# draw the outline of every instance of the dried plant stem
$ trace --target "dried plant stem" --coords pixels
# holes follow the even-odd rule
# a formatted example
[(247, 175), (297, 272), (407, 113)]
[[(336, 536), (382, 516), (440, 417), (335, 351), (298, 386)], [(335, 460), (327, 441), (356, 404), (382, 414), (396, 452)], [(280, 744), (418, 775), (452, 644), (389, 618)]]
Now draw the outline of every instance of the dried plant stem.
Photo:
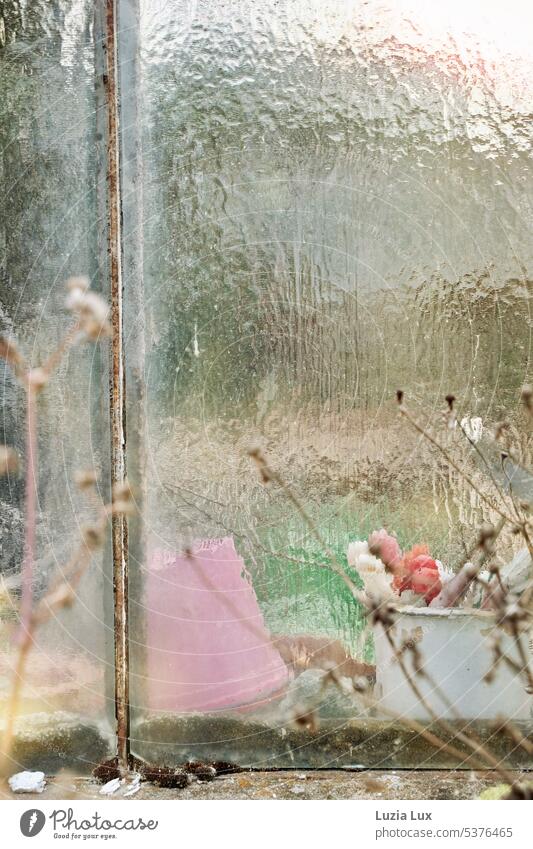
[(412, 425), (414, 429), (439, 451), (446, 461), (469, 485), (476, 494), (502, 518), (509, 522), (514, 523), (515, 520), (505, 512), (488, 496), (479, 488), (469, 474), (457, 463), (444, 446), (443, 446), (421, 425), (417, 421), (403, 403), (400, 403), (399, 408), (401, 414)]
[[(432, 688), (437, 694), (445, 706), (453, 713), (456, 720), (461, 722), (462, 718), (457, 709), (444, 692), (430, 673), (428, 673), (424, 665), (422, 672), (423, 676), (428, 682)], [(484, 748), (483, 744), (479, 737), (470, 724), (469, 732), (472, 739), (475, 740), (482, 749)]]
[[(432, 600), (430, 606), (439, 609), (449, 608), (455, 606), (460, 599), (467, 591), (473, 582), (478, 580), (478, 573), (486, 561), (493, 554), (492, 547), (494, 542), (500, 534), (506, 522), (504, 518), (500, 518), (497, 524), (492, 530), (492, 534), (490, 540), (490, 550), (486, 545), (480, 558), (477, 567), (477, 573), (471, 569), (467, 562), (462, 566), (461, 570), (450, 579), (443, 587), (438, 596)], [(479, 537), (477, 544), (468, 554), (468, 559), (475, 553), (475, 549), (480, 547)], [(485, 583), (480, 580), (479, 584)]]
[(341, 565), (335, 553), (324, 539), (313, 520), (309, 515), (300, 501), (278, 472), (271, 468), (263, 454), (259, 449), (254, 449), (248, 453), (256, 463), (261, 473), (263, 481), (267, 483), (271, 481), (275, 481), (287, 498), (293, 505), (329, 559), (329, 566), (343, 581), (350, 591), (353, 597), (367, 609), (368, 601), (365, 593), (360, 591)]
[[(22, 589), (19, 618), (20, 624), (18, 639), (28, 630), (32, 610), (34, 567), (36, 544), (36, 506), (38, 486), (38, 394), (59, 364), (64, 354), (74, 343), (80, 332), (80, 322), (76, 321), (67, 332), (57, 348), (49, 357), (40, 369), (31, 370), (28, 366), (14, 343), (8, 344), (2, 339), (0, 347), (0, 353), (11, 366), (19, 382), (24, 388), (26, 395), (26, 453), (25, 508), (25, 526), (24, 557), (22, 571)], [(34, 381), (33, 376), (40, 371), (39, 379)]]
[[(504, 491), (495, 477), (487, 459), (479, 447), (476, 441), (469, 436), (459, 419), (456, 420), (463, 435), (480, 459), (493, 485), (503, 502), (505, 503), (505, 491)], [(511, 488), (509, 494), (516, 515), (518, 520), (520, 520), (520, 514)]]
[[(511, 772), (477, 739), (472, 739), (461, 730), (456, 729), (434, 712), (408, 670), (401, 652), (396, 647), (390, 633), (390, 628), (385, 615), (382, 619), (377, 610), (377, 620), (381, 623), (390, 646), (399, 664), (407, 683), (434, 723), (452, 737), (460, 740), (477, 755), (484, 759), (486, 768), (495, 769), (506, 783), (514, 786), (516, 782)], [(264, 456), (257, 448), (249, 452), (259, 468), (264, 483), (275, 481), (295, 508), (330, 559), (332, 569), (343, 578), (355, 598), (368, 607), (366, 596), (359, 592), (318, 530), (315, 524), (297, 497), (277, 472), (270, 467)], [(439, 749), (444, 748), (464, 760), (464, 754), (459, 750), (450, 746), (419, 723), (398, 716), (388, 711), (384, 711), (409, 727), (418, 732)], [(498, 510), (502, 520), (498, 534), (506, 521), (514, 521)], [(444, 449), (428, 435), (431, 442), (448, 456)], [(424, 436), (426, 432), (415, 422), (416, 427)], [(457, 471), (463, 472), (457, 467)], [(465, 475), (468, 482), (469, 477)]]
[(19, 640), (29, 631), (33, 600), (33, 578), (35, 555), (36, 527), (36, 498), (38, 482), (37, 407), (37, 392), (33, 386), (27, 385), (26, 437), (27, 452), (26, 461), (25, 504), (25, 527), (24, 558), (22, 570), (22, 590), (20, 608)]
[[(89, 291), (88, 280), (75, 279), (71, 291), (71, 310), (77, 317), (57, 348), (39, 368), (30, 368), (14, 342), (0, 336), (0, 355), (11, 368), (26, 394), (26, 458), (24, 558), (22, 568), (22, 583), (16, 661), (7, 703), (0, 755), (0, 780), (5, 777), (10, 767), (15, 724), (18, 711), (28, 654), (34, 642), (35, 628), (48, 620), (58, 608), (69, 605), (74, 600), (74, 591), (91, 560), (93, 552), (101, 545), (105, 526), (109, 515), (113, 515), (114, 505), (109, 508), (104, 507), (96, 524), (85, 529), (84, 537), (77, 551), (59, 579), (52, 581), (45, 595), (35, 608), (33, 600), (34, 569), (36, 548), (36, 523), (38, 480), (38, 417), (37, 400), (39, 392), (44, 388), (66, 352), (78, 340), (84, 338), (95, 341), (111, 333), (107, 304), (97, 295)], [(129, 499), (122, 493), (122, 504)]]
[[(533, 543), (529, 534), (527, 520), (523, 520), (519, 525), (520, 531), (525, 540), (528, 551), (533, 562)], [(523, 591), (522, 596), (524, 604), (528, 604), (531, 598), (531, 595), (533, 591), (533, 581), (531, 581), (530, 586)]]
[[(57, 572), (46, 593), (35, 608), (31, 607), (28, 619), (20, 635), (15, 667), (13, 671), (12, 680), (6, 707), (5, 722), (0, 751), (0, 781), (7, 776), (11, 766), (11, 752), (13, 743), (15, 722), (18, 712), (21, 693), (29, 651), (34, 643), (36, 629), (50, 620), (57, 610), (70, 604), (74, 599), (74, 592), (90, 563), (95, 549), (82, 542), (63, 571)], [(95, 529), (103, 533), (106, 519), (103, 515)]]
[[(213, 523), (219, 527), (226, 533), (233, 535), (237, 539), (241, 539), (245, 541), (249, 538), (243, 533), (223, 522), (218, 518), (193, 502), (186, 499), (181, 493), (181, 487), (172, 486), (165, 483), (162, 485), (174, 492), (179, 496), (186, 506), (203, 515), (208, 521)], [(301, 566), (309, 566), (308, 561), (295, 557), (289, 555), (282, 551), (275, 550), (264, 545), (255, 537), (254, 542), (254, 547), (260, 550), (267, 555), (282, 559), (289, 563)], [(194, 493), (203, 499), (222, 506), (222, 503)], [(328, 563), (318, 564), (324, 568), (328, 568)], [(254, 531), (249, 528), (250, 537)]]
[(500, 774), (504, 780), (512, 785), (515, 783), (512, 775), (485, 746), (476, 740), (473, 740), (459, 729), (455, 729), (445, 720), (437, 715), (433, 709), (429, 704), (408, 670), (401, 652), (396, 647), (390, 633), (390, 629), (384, 626), (384, 632), (387, 640), (394, 654), (402, 672), (408, 684), (421, 705), (425, 708), (432, 720), (448, 734), (460, 740), (477, 754), (485, 758), (486, 762)]
[(8, 776), (12, 766), (11, 752), (13, 743), (15, 722), (18, 711), (27, 658), (33, 640), (32, 631), (32, 623), (30, 618), (18, 648), (15, 667), (12, 676), (12, 681), (6, 706), (5, 717), (5, 722), (0, 753), (0, 782)]
[(49, 377), (53, 372), (58, 366), (67, 350), (75, 344), (80, 333), (81, 327), (80, 322), (76, 321), (67, 332), (58, 346), (49, 356), (43, 365), (43, 369)]
[[(361, 699), (366, 706), (372, 708), (376, 708), (386, 716), (401, 723), (405, 727), (416, 732), (425, 739), (435, 748), (439, 751), (444, 751), (458, 759), (460, 763), (464, 762), (467, 757), (464, 752), (431, 731), (424, 725), (416, 720), (404, 716), (384, 707), (375, 699), (366, 694), (359, 691), (355, 691), (357, 698)], [(480, 761), (474, 761), (475, 769), (481, 771), (486, 771), (486, 765)]]
[(511, 625), (514, 640), (517, 647), (521, 662), (522, 662), (521, 674), (526, 677), (528, 690), (533, 695), (533, 675), (528, 657), (527, 656), (516, 621), (512, 620)]
[(501, 721), (500, 730), (504, 731), (513, 741), (516, 745), (521, 747), (529, 756), (533, 756), (533, 742), (527, 738), (523, 737), (519, 730), (509, 721)]
[[(357, 698), (362, 701), (365, 706), (371, 708), (376, 708), (382, 713), (390, 718), (399, 722), (404, 726), (416, 732), (425, 739), (435, 748), (440, 751), (444, 751), (456, 758), (462, 763), (469, 757), (461, 750), (431, 731), (424, 725), (416, 720), (406, 717), (384, 706), (366, 692), (356, 688), (352, 683), (354, 693)], [(487, 765), (480, 761), (473, 761), (473, 768), (479, 771), (487, 771)], [(339, 680), (335, 674), (328, 673), (327, 678), (332, 681), (342, 690)], [(457, 736), (453, 728), (453, 737)]]
[[(509, 486), (509, 495), (518, 526), (525, 539), (531, 557), (533, 558), (533, 546), (529, 538), (527, 531), (527, 520), (516, 501), (512, 487), (512, 483), (507, 473), (504, 465), (502, 463), (502, 469)], [(460, 421), (459, 426), (463, 434), (482, 462), (491, 480), (493, 485), (499, 494), (501, 499), (505, 504), (505, 492), (500, 486), (493, 473), (489, 463), (477, 444), (467, 433)], [(510, 452), (506, 451), (506, 455), (510, 456)]]

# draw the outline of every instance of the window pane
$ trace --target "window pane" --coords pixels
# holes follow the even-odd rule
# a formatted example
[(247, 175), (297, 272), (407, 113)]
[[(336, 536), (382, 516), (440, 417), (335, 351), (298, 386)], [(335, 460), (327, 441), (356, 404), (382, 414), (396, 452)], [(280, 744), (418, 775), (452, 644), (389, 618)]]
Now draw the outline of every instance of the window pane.
[[(97, 173), (93, 3), (88, 0), (53, 0), (25, 2), (5, 1), (0, 14), (0, 177), (3, 201), (0, 211), (1, 332), (17, 340), (22, 353), (31, 365), (39, 367), (60, 343), (73, 320), (65, 308), (65, 280), (72, 274), (88, 274), (96, 291), (102, 286), (96, 244), (97, 229), (101, 228), (96, 205)], [(112, 681), (111, 581), (100, 549), (76, 589), (72, 607), (56, 609), (49, 622), (37, 629), (25, 672), (13, 758), (13, 772), (29, 767), (55, 772), (67, 764), (84, 773), (108, 751), (107, 714), (113, 715), (113, 699), (106, 699), (105, 675)], [(94, 508), (74, 482), (76, 472), (91, 470), (99, 475), (97, 499), (108, 498), (108, 423), (106, 353), (99, 345), (85, 344), (69, 348), (38, 400), (38, 454), (36, 476), (36, 548), (32, 582), (35, 606), (46, 596), (48, 586), (61, 575), (67, 575), (84, 526), (94, 520)], [(0, 711), (3, 721), (17, 653), (15, 605), (20, 601), (25, 521), (24, 480), (29, 461), (25, 438), (26, 394), (13, 376), (13, 370), (2, 361), (2, 442), (14, 447), (20, 456), (20, 470), (0, 478), (2, 559), (0, 570), (12, 596), (3, 595), (0, 629)], [(104, 611), (104, 590), (110, 610)]]
[[(395, 534), (403, 551), (420, 544), (449, 568), (458, 568), (481, 523), (499, 519), (488, 503), (492, 473), (479, 464), (459, 430), (443, 427), (444, 396), (454, 393), (466, 431), (485, 433), (503, 418), (523, 429), (519, 400), (530, 357), (528, 282), (532, 257), (529, 228), (531, 64), (520, 24), (502, 7), (489, 19), (478, 4), (474, 16), (458, 2), (439, 11), (422, 3), (350, 3), (337, 0), (290, 2), (141, 0), (144, 269), (146, 306), (147, 484), (146, 516), (148, 557), (132, 602), (133, 746), (137, 753), (164, 762), (195, 756), (222, 757), (257, 766), (402, 765), (457, 762), (401, 728), (388, 714), (397, 687), (384, 646), (374, 696), (382, 701), (375, 709), (323, 678), (332, 664), (348, 688), (354, 675), (372, 676), (374, 645), (362, 609), (330, 564), (337, 561), (358, 581), (347, 561), (348, 544), (382, 527)], [(481, 680), (490, 663), (483, 616), (447, 617), (438, 640), (450, 645), (441, 660), (425, 630), (427, 618), (414, 614), (401, 620), (400, 632), (418, 634), (460, 717), (488, 722), (501, 708)], [(474, 491), (398, 413), (394, 394), (400, 387), (418, 421), (451, 445), (477, 483)], [(500, 668), (500, 691), (511, 693), (504, 708), (517, 720), (528, 721), (530, 698), (509, 672)], [(524, 544), (504, 528), (497, 547), (504, 563)], [(267, 458), (276, 478), (265, 483), (249, 455), (251, 447)], [(420, 720), (425, 710), (408, 704), (401, 689), (397, 708)], [(469, 634), (471, 663), (459, 665), (461, 634)], [(136, 309), (129, 307), (130, 333), (138, 327)]]

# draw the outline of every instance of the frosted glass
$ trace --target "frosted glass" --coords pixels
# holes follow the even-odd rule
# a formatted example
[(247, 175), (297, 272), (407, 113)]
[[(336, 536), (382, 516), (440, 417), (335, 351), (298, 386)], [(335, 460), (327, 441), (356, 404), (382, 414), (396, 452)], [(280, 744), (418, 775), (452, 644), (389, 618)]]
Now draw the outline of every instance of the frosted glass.
[[(88, 274), (96, 291), (104, 285), (99, 272), (97, 247), (96, 172), (95, 50), (93, 35), (93, 3), (88, 0), (5, 0), (0, 15), (0, 181), (2, 200), (0, 211), (0, 253), (1, 333), (16, 338), (27, 361), (40, 366), (60, 341), (73, 320), (65, 308), (65, 279), (73, 274)], [(113, 695), (105, 683), (106, 675), (112, 682), (112, 633), (109, 616), (113, 604), (109, 569), (99, 551), (77, 590), (74, 606), (59, 613), (36, 633), (36, 646), (30, 651), (13, 756), (13, 772), (18, 765), (55, 773), (65, 765), (85, 774), (109, 750), (107, 716), (113, 716)], [(93, 509), (74, 484), (75, 472), (90, 469), (99, 474), (99, 497), (108, 499), (109, 458), (106, 353), (90, 343), (70, 350), (39, 399), (39, 469), (37, 485), (37, 546), (33, 590), (36, 603), (42, 598), (53, 575), (65, 568), (79, 542), (82, 525), (92, 520)], [(25, 441), (25, 395), (2, 360), (2, 442), (15, 447), (20, 456), (20, 472), (0, 479), (1, 574), (11, 587), (14, 604), (21, 594), (17, 581), (23, 557)], [(15, 612), (5, 602), (0, 615), (0, 720), (4, 711), (16, 649), (12, 634)]]
[[(146, 525), (148, 554), (132, 600), (133, 749), (162, 762), (185, 756), (225, 756), (256, 765), (398, 764), (386, 725), (373, 752), (357, 748), (374, 718), (332, 690), (321, 691), (319, 669), (298, 667), (282, 692), (262, 686), (271, 657), (258, 662), (255, 698), (243, 684), (248, 662), (235, 651), (230, 673), (224, 639), (193, 637), (204, 620), (207, 637), (224, 618), (211, 596), (222, 592), (236, 620), (248, 621), (241, 603), (252, 586), (257, 602), (254, 638), (277, 647), (279, 669), (299, 650), (350, 670), (373, 659), (371, 643), (362, 637), (364, 616), (340, 579), (325, 568), (328, 545), (344, 564), (348, 542), (382, 526), (396, 533), (403, 548), (426, 542), (436, 557), (453, 566), (487, 510), (444, 465), (434, 463), (416, 435), (398, 418), (394, 397), (400, 387), (425, 423), (441, 412), (447, 392), (457, 395), (464, 415), (488, 427), (505, 416), (515, 418), (530, 356), (529, 296), (532, 250), (530, 234), (531, 58), (519, 24), (503, 5), (473, 14), (455, 2), (440, 11), (417, 2), (369, 3), (320, 0), (246, 2), (141, 0), (141, 110), (146, 344)], [(242, 586), (204, 587), (204, 606), (188, 570), (192, 561), (205, 576), (201, 550), (231, 544), (244, 564)], [(233, 697), (216, 707), (199, 699), (190, 659), (206, 653), (224, 657), (224, 673), (216, 678), (216, 662), (203, 665), (202, 687), (234, 679)], [(262, 484), (247, 451), (259, 444), (306, 511), (323, 542), (278, 486)], [(323, 727), (316, 734), (290, 730), (296, 706), (318, 704)], [(242, 630), (242, 651), (249, 656), (254, 640)], [(407, 748), (410, 763), (421, 763), (420, 751)], [(129, 319), (136, 328), (138, 316), (131, 305)], [(174, 687), (175, 703), (164, 697)]]

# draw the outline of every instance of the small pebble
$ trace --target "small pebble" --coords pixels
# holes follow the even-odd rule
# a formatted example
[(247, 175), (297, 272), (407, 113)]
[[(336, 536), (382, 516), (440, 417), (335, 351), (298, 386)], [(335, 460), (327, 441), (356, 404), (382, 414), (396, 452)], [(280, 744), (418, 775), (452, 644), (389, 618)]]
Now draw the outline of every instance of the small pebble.
[(299, 784), (295, 784), (291, 789), (291, 793), (298, 795), (302, 794), (305, 792), (305, 788), (303, 785)]
[(141, 776), (138, 774), (136, 774), (131, 782), (127, 787), (123, 795), (126, 798), (134, 795), (140, 790), (141, 786)]
[(36, 771), (25, 771), (12, 775), (8, 780), (9, 785), (13, 793), (42, 793), (46, 784), (44, 772)]
[(111, 795), (118, 791), (124, 782), (124, 780), (119, 778), (115, 778), (104, 784), (100, 791), (100, 795)]

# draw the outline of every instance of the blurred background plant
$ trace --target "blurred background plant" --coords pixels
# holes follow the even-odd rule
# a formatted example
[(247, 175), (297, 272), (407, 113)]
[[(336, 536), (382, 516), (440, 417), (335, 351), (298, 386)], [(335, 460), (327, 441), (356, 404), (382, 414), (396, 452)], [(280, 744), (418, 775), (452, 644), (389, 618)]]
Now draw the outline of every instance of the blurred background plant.
[[(76, 475), (76, 484), (88, 499), (89, 506), (95, 514), (92, 522), (80, 525), (80, 541), (66, 562), (58, 564), (38, 596), (35, 589), (44, 579), (36, 568), (37, 555), (36, 542), (38, 493), (40, 474), (38, 454), (39, 428), (39, 399), (66, 354), (76, 345), (86, 342), (97, 342), (111, 335), (107, 304), (99, 295), (91, 291), (88, 278), (83, 277), (69, 278), (66, 305), (74, 320), (57, 348), (38, 366), (29, 366), (16, 341), (0, 336), (0, 355), (10, 368), (24, 393), (26, 422), (25, 479), (24, 559), (19, 573), (2, 580), (2, 609), (17, 613), (2, 627), (3, 659), (10, 654), (13, 659), (7, 696), (4, 707), (0, 748), (0, 779), (5, 779), (14, 766), (11, 754), (14, 732), (27, 672), (28, 655), (35, 644), (37, 629), (56, 617), (61, 609), (71, 607), (78, 597), (79, 585), (96, 551), (104, 546), (107, 521), (114, 508), (99, 505), (96, 472), (91, 470)], [(18, 467), (17, 452), (9, 446), (0, 446), (0, 474), (14, 474)], [(51, 665), (41, 656), (44, 667), (40, 669), (41, 686), (48, 687), (48, 680), (53, 673)], [(14, 642), (11, 651), (8, 642), (10, 638)], [(121, 492), (121, 503), (128, 501)], [(63, 676), (56, 674), (56, 683)], [(67, 671), (66, 680), (71, 678)]]

